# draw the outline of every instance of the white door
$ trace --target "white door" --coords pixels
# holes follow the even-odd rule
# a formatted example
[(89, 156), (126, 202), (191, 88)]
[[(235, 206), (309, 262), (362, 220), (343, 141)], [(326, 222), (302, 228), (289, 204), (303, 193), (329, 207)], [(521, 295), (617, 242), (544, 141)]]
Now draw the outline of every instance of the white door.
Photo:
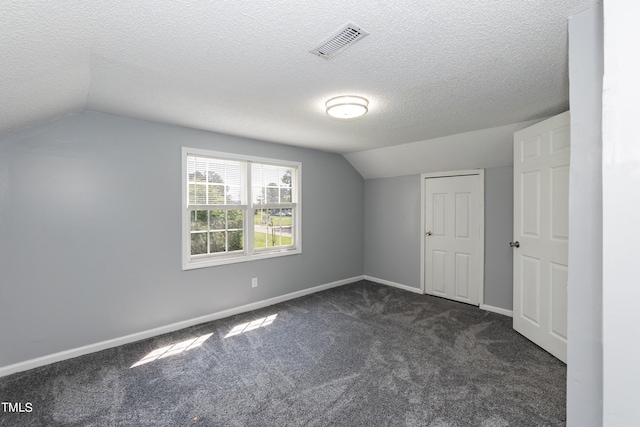
[(511, 244), (514, 251), (513, 261), (514, 279), (513, 323), (514, 329), (547, 351), (566, 363), (567, 345), (568, 223), (569, 164), (570, 146), (570, 116), (569, 111), (514, 133), (514, 240)]
[(481, 174), (477, 173), (472, 175), (425, 178), (425, 289), (427, 294), (439, 296), (479, 306), (479, 294), (481, 287), (483, 271), (482, 259), (483, 249), (483, 180)]

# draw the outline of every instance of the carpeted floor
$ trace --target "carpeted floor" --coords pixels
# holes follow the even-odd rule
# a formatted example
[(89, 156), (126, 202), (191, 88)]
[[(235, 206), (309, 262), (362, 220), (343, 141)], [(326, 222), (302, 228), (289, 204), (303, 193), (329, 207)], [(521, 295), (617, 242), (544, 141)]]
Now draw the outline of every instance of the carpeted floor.
[(172, 333), (0, 378), (0, 401), (32, 403), (32, 412), (17, 413), (0, 412), (0, 425), (5, 426), (348, 426), (564, 426), (566, 366), (512, 330), (510, 318), (451, 301), (412, 293), (366, 281), (362, 281), (251, 312), (196, 326)]

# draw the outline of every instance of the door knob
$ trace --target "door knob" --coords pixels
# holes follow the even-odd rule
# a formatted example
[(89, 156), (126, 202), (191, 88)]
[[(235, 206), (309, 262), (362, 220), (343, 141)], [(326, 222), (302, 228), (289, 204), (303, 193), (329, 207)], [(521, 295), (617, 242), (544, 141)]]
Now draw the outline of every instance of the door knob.
[(520, 246), (520, 245), (519, 241), (512, 241), (514, 242), (510, 242), (510, 247), (512, 247), (519, 248)]
[(432, 232), (431, 231), (427, 231), (425, 234), (428, 236), (431, 236), (432, 234)]

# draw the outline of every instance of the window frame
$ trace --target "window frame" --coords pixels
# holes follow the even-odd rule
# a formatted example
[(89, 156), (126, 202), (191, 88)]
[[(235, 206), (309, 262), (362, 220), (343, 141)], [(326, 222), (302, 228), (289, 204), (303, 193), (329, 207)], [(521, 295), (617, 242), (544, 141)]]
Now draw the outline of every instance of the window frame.
[[(302, 250), (301, 225), (302, 221), (301, 190), (302, 162), (252, 156), (202, 149), (182, 147), (181, 165), (182, 229), (182, 269), (187, 270), (222, 265), (300, 254)], [(215, 205), (209, 205), (202, 209), (215, 210), (242, 210), (244, 219), (243, 224), (243, 251), (223, 252), (217, 254), (197, 255), (191, 256), (191, 212), (199, 210), (189, 205), (189, 188), (187, 160), (189, 156), (204, 157), (222, 160), (234, 161), (243, 163), (243, 175), (241, 193), (241, 204)], [(294, 169), (295, 176), (292, 176), (291, 189), (291, 203), (275, 203), (253, 204), (252, 166), (254, 163)], [(283, 247), (259, 248), (254, 248), (254, 215), (256, 209), (291, 209), (293, 221), (292, 227), (293, 235), (292, 244)]]

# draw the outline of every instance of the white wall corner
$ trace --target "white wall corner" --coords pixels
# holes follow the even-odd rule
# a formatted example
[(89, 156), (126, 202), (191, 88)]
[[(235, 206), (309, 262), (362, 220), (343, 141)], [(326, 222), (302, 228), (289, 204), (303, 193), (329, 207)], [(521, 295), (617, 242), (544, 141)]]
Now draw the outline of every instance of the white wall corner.
[(366, 280), (385, 285), (398, 288), (407, 291), (420, 294), (423, 294), (423, 291), (419, 288), (414, 287), (398, 283), (391, 281), (370, 276), (364, 274), (363, 278)]
[(511, 310), (506, 309), (489, 305), (483, 304), (481, 304), (479, 308), (488, 311), (503, 315), (510, 317), (513, 317), (513, 311)]

